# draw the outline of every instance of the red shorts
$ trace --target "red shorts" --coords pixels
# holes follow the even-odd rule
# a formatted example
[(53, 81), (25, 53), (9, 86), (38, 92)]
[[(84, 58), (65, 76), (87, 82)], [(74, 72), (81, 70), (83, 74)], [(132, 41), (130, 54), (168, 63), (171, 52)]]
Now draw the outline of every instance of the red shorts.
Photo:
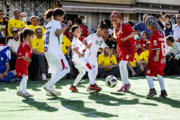
[(146, 71), (145, 72), (146, 76), (157, 76), (158, 74), (162, 76), (163, 76), (164, 69), (166, 64), (159, 63), (159, 61), (156, 65), (155, 63), (155, 61), (152, 65), (152, 63), (148, 63), (146, 67)]
[(16, 65), (16, 72), (18, 77), (22, 77), (22, 75), (28, 75), (28, 68), (29, 64), (25, 63), (24, 65), (22, 61), (17, 60)]
[(129, 61), (133, 62), (134, 58), (134, 54), (135, 56), (134, 52), (130, 53), (124, 53), (120, 52), (119, 55), (119, 61), (124, 60), (125, 61)]

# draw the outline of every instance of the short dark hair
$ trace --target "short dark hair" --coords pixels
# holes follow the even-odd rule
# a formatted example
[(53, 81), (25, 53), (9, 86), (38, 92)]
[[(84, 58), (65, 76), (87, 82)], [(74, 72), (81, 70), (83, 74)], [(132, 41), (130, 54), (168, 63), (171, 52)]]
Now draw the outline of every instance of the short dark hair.
[(0, 12), (3, 12), (2, 8), (1, 10), (0, 8)]
[(142, 31), (141, 34), (145, 34), (147, 37), (147, 35), (146, 31)]
[(166, 40), (170, 41), (174, 43), (175, 40), (174, 39), (172, 35), (170, 35), (166, 37)]
[(82, 23), (82, 19), (81, 18), (77, 18), (73, 21), (81, 25)]
[(34, 15), (30, 17), (30, 21), (33, 21), (31, 20), (35, 18), (39, 19), (38, 16), (34, 16)]
[(165, 15), (165, 12), (164, 12), (159, 13)]

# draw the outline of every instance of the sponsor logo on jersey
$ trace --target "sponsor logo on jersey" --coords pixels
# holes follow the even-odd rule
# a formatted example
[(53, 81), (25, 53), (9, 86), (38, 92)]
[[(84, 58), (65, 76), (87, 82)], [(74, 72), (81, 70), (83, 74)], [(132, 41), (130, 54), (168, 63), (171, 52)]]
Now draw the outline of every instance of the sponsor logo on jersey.
[(162, 64), (165, 64), (166, 62), (166, 58), (162, 58), (161, 61)]
[(3, 61), (3, 57), (1, 57), (1, 61)]
[(44, 47), (44, 51), (47, 52), (48, 51), (48, 47)]
[(157, 46), (157, 40), (154, 40), (153, 42), (154, 46)]
[(150, 74), (150, 70), (147, 70), (147, 74)]

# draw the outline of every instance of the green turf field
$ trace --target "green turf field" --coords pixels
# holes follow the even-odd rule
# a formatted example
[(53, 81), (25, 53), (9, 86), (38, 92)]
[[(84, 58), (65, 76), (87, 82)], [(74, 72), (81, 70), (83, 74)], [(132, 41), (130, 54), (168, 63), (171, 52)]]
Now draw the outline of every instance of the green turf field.
[[(145, 77), (139, 78), (129, 78), (132, 86), (129, 93), (116, 93), (117, 89), (121, 86), (121, 81), (118, 81), (118, 85), (114, 88), (108, 88), (105, 86), (104, 79), (98, 79), (97, 82), (103, 89), (99, 94), (93, 94), (91, 95), (86, 92), (86, 86), (88, 86), (88, 80), (84, 79), (79, 85), (79, 93), (73, 93), (69, 91), (70, 84), (72, 84), (73, 80), (67, 80), (67, 79), (60, 81), (57, 85), (57, 89), (61, 91), (62, 95), (59, 97), (48, 97), (44, 94), (46, 93), (42, 88), (43, 82), (39, 81), (28, 81), (28, 91), (35, 96), (32, 98), (23, 98), (16, 95), (16, 90), (19, 84), (20, 83), (0, 83), (0, 120), (87, 120), (91, 119), (96, 120), (104, 120), (108, 119), (113, 120), (180, 120), (180, 79), (176, 77), (165, 77), (165, 82), (168, 94), (168, 98), (164, 99), (157, 96), (150, 100), (144, 98), (148, 91), (148, 86)], [(155, 79), (155, 86), (159, 96), (160, 90), (159, 83)]]

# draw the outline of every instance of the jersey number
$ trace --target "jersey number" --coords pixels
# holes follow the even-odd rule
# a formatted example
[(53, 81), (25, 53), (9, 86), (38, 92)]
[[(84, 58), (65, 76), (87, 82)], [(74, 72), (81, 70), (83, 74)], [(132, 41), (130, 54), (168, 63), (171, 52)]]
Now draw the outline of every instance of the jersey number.
[(165, 56), (166, 56), (165, 45), (164, 43), (161, 43), (162, 55)]
[(45, 44), (49, 44), (49, 40), (50, 32), (49, 30), (46, 34)]

